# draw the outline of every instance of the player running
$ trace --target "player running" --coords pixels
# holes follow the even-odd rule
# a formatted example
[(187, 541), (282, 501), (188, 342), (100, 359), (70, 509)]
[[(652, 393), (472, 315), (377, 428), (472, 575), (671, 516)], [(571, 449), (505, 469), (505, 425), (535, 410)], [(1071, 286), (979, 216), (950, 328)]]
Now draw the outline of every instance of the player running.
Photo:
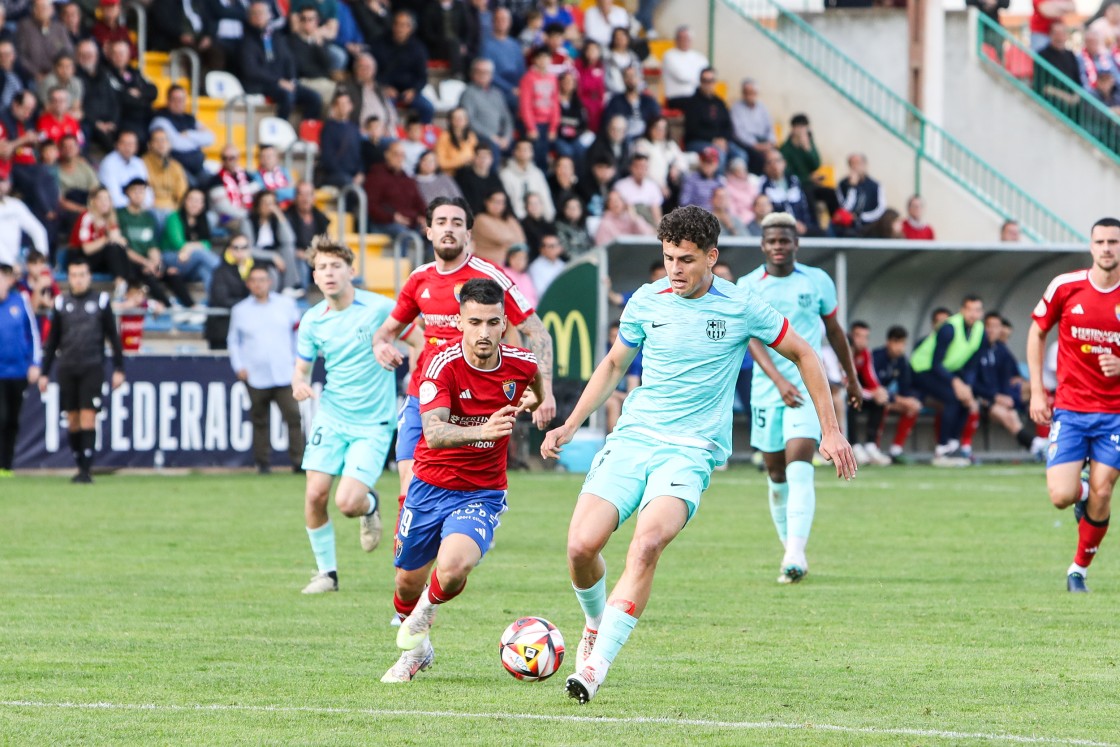
[[(555, 458), (583, 422), (609, 398), (641, 348), (643, 356), (643, 383), (627, 397), (618, 424), (592, 462), (572, 517), (568, 537), (568, 559), (572, 584), (587, 622), (576, 656), (576, 672), (567, 679), (567, 694), (583, 703), (593, 698), (648, 603), (655, 569), (662, 552), (695, 514), (714, 467), (724, 462), (730, 454), (734, 387), (749, 339), (757, 337), (790, 359), (801, 372), (825, 429), (820, 451), (835, 462), (837, 474), (850, 479), (856, 472), (854, 456), (837, 423), (823, 366), (814, 351), (778, 312), (748, 290), (713, 275), (720, 224), (712, 214), (696, 206), (679, 207), (661, 220), (659, 231), (668, 278), (640, 287), (624, 309), (617, 341), (591, 377), (571, 415), (562, 426), (547, 433), (541, 448), (542, 457)], [(613, 532), (635, 512), (638, 516), (623, 573), (607, 600), (606, 569), (601, 553)]]
[[(778, 583), (796, 583), (808, 573), (809, 567), (805, 551), (815, 512), (815, 489), (812, 459), (821, 435), (821, 423), (812, 409), (803, 406), (809, 392), (796, 366), (755, 340), (749, 346), (756, 363), (752, 384), (752, 413), (751, 446), (762, 452), (768, 475), (768, 493), (772, 519), (785, 550)], [(786, 316), (792, 329), (805, 339), (814, 352), (820, 352), (822, 319), (827, 338), (845, 373), (849, 407), (860, 409), (863, 396), (845, 333), (837, 318), (838, 304), (834, 281), (822, 270), (795, 262), (799, 243), (795, 221), (787, 213), (772, 213), (762, 221), (762, 250), (766, 263), (738, 281)]]
[[(431, 664), (435, 656), (428, 634), (439, 606), (462, 593), (469, 574), (490, 548), (500, 515), (506, 510), (507, 445), (518, 412), (536, 409), (545, 396), (544, 378), (531, 351), (499, 343), (506, 327), (504, 300), (508, 291), (493, 279), (469, 279), (459, 291), (462, 341), (448, 345), (431, 357), (422, 375), (418, 399), (423, 431), (415, 452), (415, 470), (401, 513), (395, 543), (396, 585), (393, 606), (404, 617), (397, 633), (397, 646), (405, 651), (382, 678), (383, 683), (407, 682)], [(526, 388), (532, 392), (532, 403), (521, 405)]]
[[(1076, 553), (1067, 573), (1067, 589), (1071, 592), (1089, 592), (1085, 582), (1088, 569), (1108, 529), (1112, 492), (1120, 471), (1120, 321), (1120, 220), (1105, 217), (1093, 225), (1090, 236), (1091, 268), (1054, 277), (1034, 311), (1027, 341), (1027, 358), (1030, 374), (1030, 417), (1038, 424), (1051, 424), (1047, 457), (1047, 485), (1051, 501), (1059, 510), (1073, 505), (1079, 533)], [(1052, 412), (1043, 383), (1043, 361), (1047, 334), (1057, 325), (1058, 331), (1057, 391)], [(1081, 475), (1086, 458), (1089, 462), (1087, 481)]]
[(417, 268), (402, 288), (390, 317), (374, 336), (374, 348), (378, 362), (392, 370), (401, 364), (402, 356), (393, 343), (405, 328), (419, 316), (423, 319), (428, 353), (421, 355), (409, 383), (406, 402), (399, 412), (396, 458), (400, 483), (399, 506), (403, 506), (412, 475), (414, 452), (422, 431), (417, 397), (420, 380), (432, 352), (458, 336), (459, 292), (464, 283), (473, 278), (489, 278), (498, 283), (505, 293), (504, 308), (510, 322), (522, 335), (526, 347), (533, 352), (540, 364), (545, 384), (545, 399), (534, 414), (534, 422), (543, 430), (555, 415), (556, 406), (551, 391), (553, 350), (551, 337), (529, 302), (500, 268), (486, 260), (472, 255), (468, 250), (474, 216), (463, 198), (438, 197), (429, 204), (427, 212), (427, 236), (434, 246), (435, 261)]
[(301, 401), (316, 396), (309, 380), (316, 360), (322, 354), (328, 378), (307, 440), (302, 467), (306, 472), (305, 515), (307, 530), (318, 570), (302, 593), (309, 594), (339, 590), (334, 529), (326, 510), (333, 478), (340, 476), (334, 500), (343, 515), (361, 518), (360, 540), (363, 550), (372, 551), (380, 541), (381, 531), (374, 485), (384, 465), (392, 438), (396, 398), (395, 375), (377, 364), (372, 347), (373, 334), (387, 319), (393, 303), (381, 295), (353, 288), (353, 252), (347, 247), (316, 239), (308, 253), (316, 284), (326, 298), (303, 314), (298, 333), (297, 358), (292, 384), (294, 399)]

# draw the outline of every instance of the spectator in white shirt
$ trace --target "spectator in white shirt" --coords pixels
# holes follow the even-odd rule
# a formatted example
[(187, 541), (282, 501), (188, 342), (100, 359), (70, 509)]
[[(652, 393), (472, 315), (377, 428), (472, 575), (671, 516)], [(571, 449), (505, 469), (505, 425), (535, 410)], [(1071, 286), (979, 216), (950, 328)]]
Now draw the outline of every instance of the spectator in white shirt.
[(659, 225), (662, 215), (664, 196), (660, 187), (649, 175), (649, 157), (640, 152), (633, 155), (630, 162), (629, 175), (616, 183), (613, 188), (622, 197), (624, 201), (655, 226)]
[(564, 250), (559, 238), (554, 233), (542, 237), (539, 256), (529, 264), (528, 273), (539, 298), (543, 297), (549, 286), (564, 270), (567, 264), (561, 257)]
[(661, 61), (661, 75), (666, 103), (669, 108), (680, 109), (684, 99), (692, 96), (698, 88), (701, 72), (711, 64), (706, 56), (692, 48), (692, 35), (689, 26), (679, 26), (676, 32), (674, 47), (665, 51)]
[(24, 265), (20, 258), (21, 248), (21, 233), (26, 233), (31, 239), (36, 251), (45, 256), (49, 256), (48, 236), (45, 228), (20, 199), (10, 196), (11, 186), (10, 163), (0, 163), (0, 264), (18, 267)]
[[(137, 155), (138, 147), (138, 138), (135, 132), (128, 130), (121, 130), (117, 137), (115, 150), (104, 157), (99, 168), (99, 179), (109, 192), (113, 207), (118, 209), (123, 208), (129, 203), (124, 191), (124, 186), (135, 179), (143, 179), (146, 183), (150, 182), (149, 173), (143, 160)], [(143, 207), (150, 210), (154, 203), (154, 194), (149, 186)]]
[(499, 174), (503, 186), (510, 199), (510, 204), (517, 219), (522, 221), (526, 216), (525, 197), (529, 194), (534, 193), (541, 196), (544, 209), (544, 219), (552, 222), (555, 218), (555, 208), (545, 174), (536, 166), (533, 159), (534, 151), (532, 141), (521, 139), (515, 145), (512, 157)]
[(749, 77), (741, 82), (741, 100), (731, 106), (730, 111), (733, 143), (746, 153), (748, 170), (754, 174), (762, 174), (765, 165), (766, 155), (777, 147), (772, 118), (766, 107), (759, 99), (759, 92), (756, 82)]
[(597, 0), (596, 4), (585, 11), (584, 16), (584, 35), (586, 40), (591, 40), (596, 42), (605, 49), (610, 45), (612, 29), (617, 28), (630, 29), (630, 15), (624, 8), (613, 4), (611, 0)]

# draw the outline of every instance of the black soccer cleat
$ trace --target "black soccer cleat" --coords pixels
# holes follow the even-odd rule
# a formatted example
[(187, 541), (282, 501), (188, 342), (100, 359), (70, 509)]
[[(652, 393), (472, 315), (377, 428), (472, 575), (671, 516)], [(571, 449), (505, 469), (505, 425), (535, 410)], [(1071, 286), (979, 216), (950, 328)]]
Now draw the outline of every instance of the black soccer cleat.
[(92, 484), (93, 480), (91, 474), (88, 472), (82, 471), (73, 476), (70, 481), (75, 484)]
[(569, 677), (566, 683), (566, 688), (569, 698), (576, 699), (581, 705), (589, 702), (590, 696), (583, 683), (577, 677)]
[(1087, 498), (1076, 502), (1073, 506), (1073, 514), (1075, 518), (1075, 524), (1079, 524), (1085, 517), (1086, 513)]
[(1075, 572), (1067, 575), (1067, 591), (1074, 593), (1088, 593), (1091, 591), (1086, 587), (1085, 578), (1083, 574)]

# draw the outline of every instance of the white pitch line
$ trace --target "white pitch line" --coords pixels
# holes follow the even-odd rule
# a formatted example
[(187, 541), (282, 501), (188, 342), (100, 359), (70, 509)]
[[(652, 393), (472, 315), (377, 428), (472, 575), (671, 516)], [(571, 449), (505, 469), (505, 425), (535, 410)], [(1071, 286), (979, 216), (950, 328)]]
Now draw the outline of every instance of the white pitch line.
[(734, 730), (803, 730), (875, 735), (894, 735), (954, 740), (968, 739), (1021, 744), (1066, 745), (1080, 747), (1120, 747), (1114, 743), (1075, 739), (904, 728), (857, 727), (814, 723), (793, 723), (770, 721), (751, 722), (651, 717), (621, 717), (502, 713), (476, 713), (449, 711), (427, 711), (396, 709), (365, 709), (330, 707), (310, 707), (263, 705), (197, 704), (184, 705), (166, 704), (88, 703), (24, 701), (0, 701), (0, 706), (12, 708), (189, 712), (307, 713), (390, 717), (397, 716), (438, 718), (495, 719), (605, 724), (678, 726)]

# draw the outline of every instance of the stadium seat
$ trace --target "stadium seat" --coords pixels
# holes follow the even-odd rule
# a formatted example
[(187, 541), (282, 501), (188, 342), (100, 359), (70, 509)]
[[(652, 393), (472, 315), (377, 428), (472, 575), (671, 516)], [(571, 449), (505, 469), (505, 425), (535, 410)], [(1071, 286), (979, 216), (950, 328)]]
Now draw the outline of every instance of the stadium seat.
[(324, 123), (320, 120), (305, 119), (300, 122), (298, 131), (299, 135), (299, 139), (316, 145), (320, 145), (321, 133)]
[[(215, 70), (207, 73), (204, 84), (207, 96), (226, 102), (246, 93), (238, 77), (226, 71)], [(263, 95), (252, 94), (246, 96), (247, 103), (256, 106), (262, 106), (266, 100)]]
[(263, 145), (270, 145), (275, 147), (281, 152), (285, 152), (298, 141), (298, 136), (296, 131), (288, 120), (277, 117), (266, 117), (261, 120), (258, 129), (258, 144)]
[(439, 87), (439, 100), (436, 104), (437, 111), (444, 112), (448, 112), (457, 107), (462, 96), (467, 86), (465, 82), (459, 79), (449, 78), (440, 82)]

